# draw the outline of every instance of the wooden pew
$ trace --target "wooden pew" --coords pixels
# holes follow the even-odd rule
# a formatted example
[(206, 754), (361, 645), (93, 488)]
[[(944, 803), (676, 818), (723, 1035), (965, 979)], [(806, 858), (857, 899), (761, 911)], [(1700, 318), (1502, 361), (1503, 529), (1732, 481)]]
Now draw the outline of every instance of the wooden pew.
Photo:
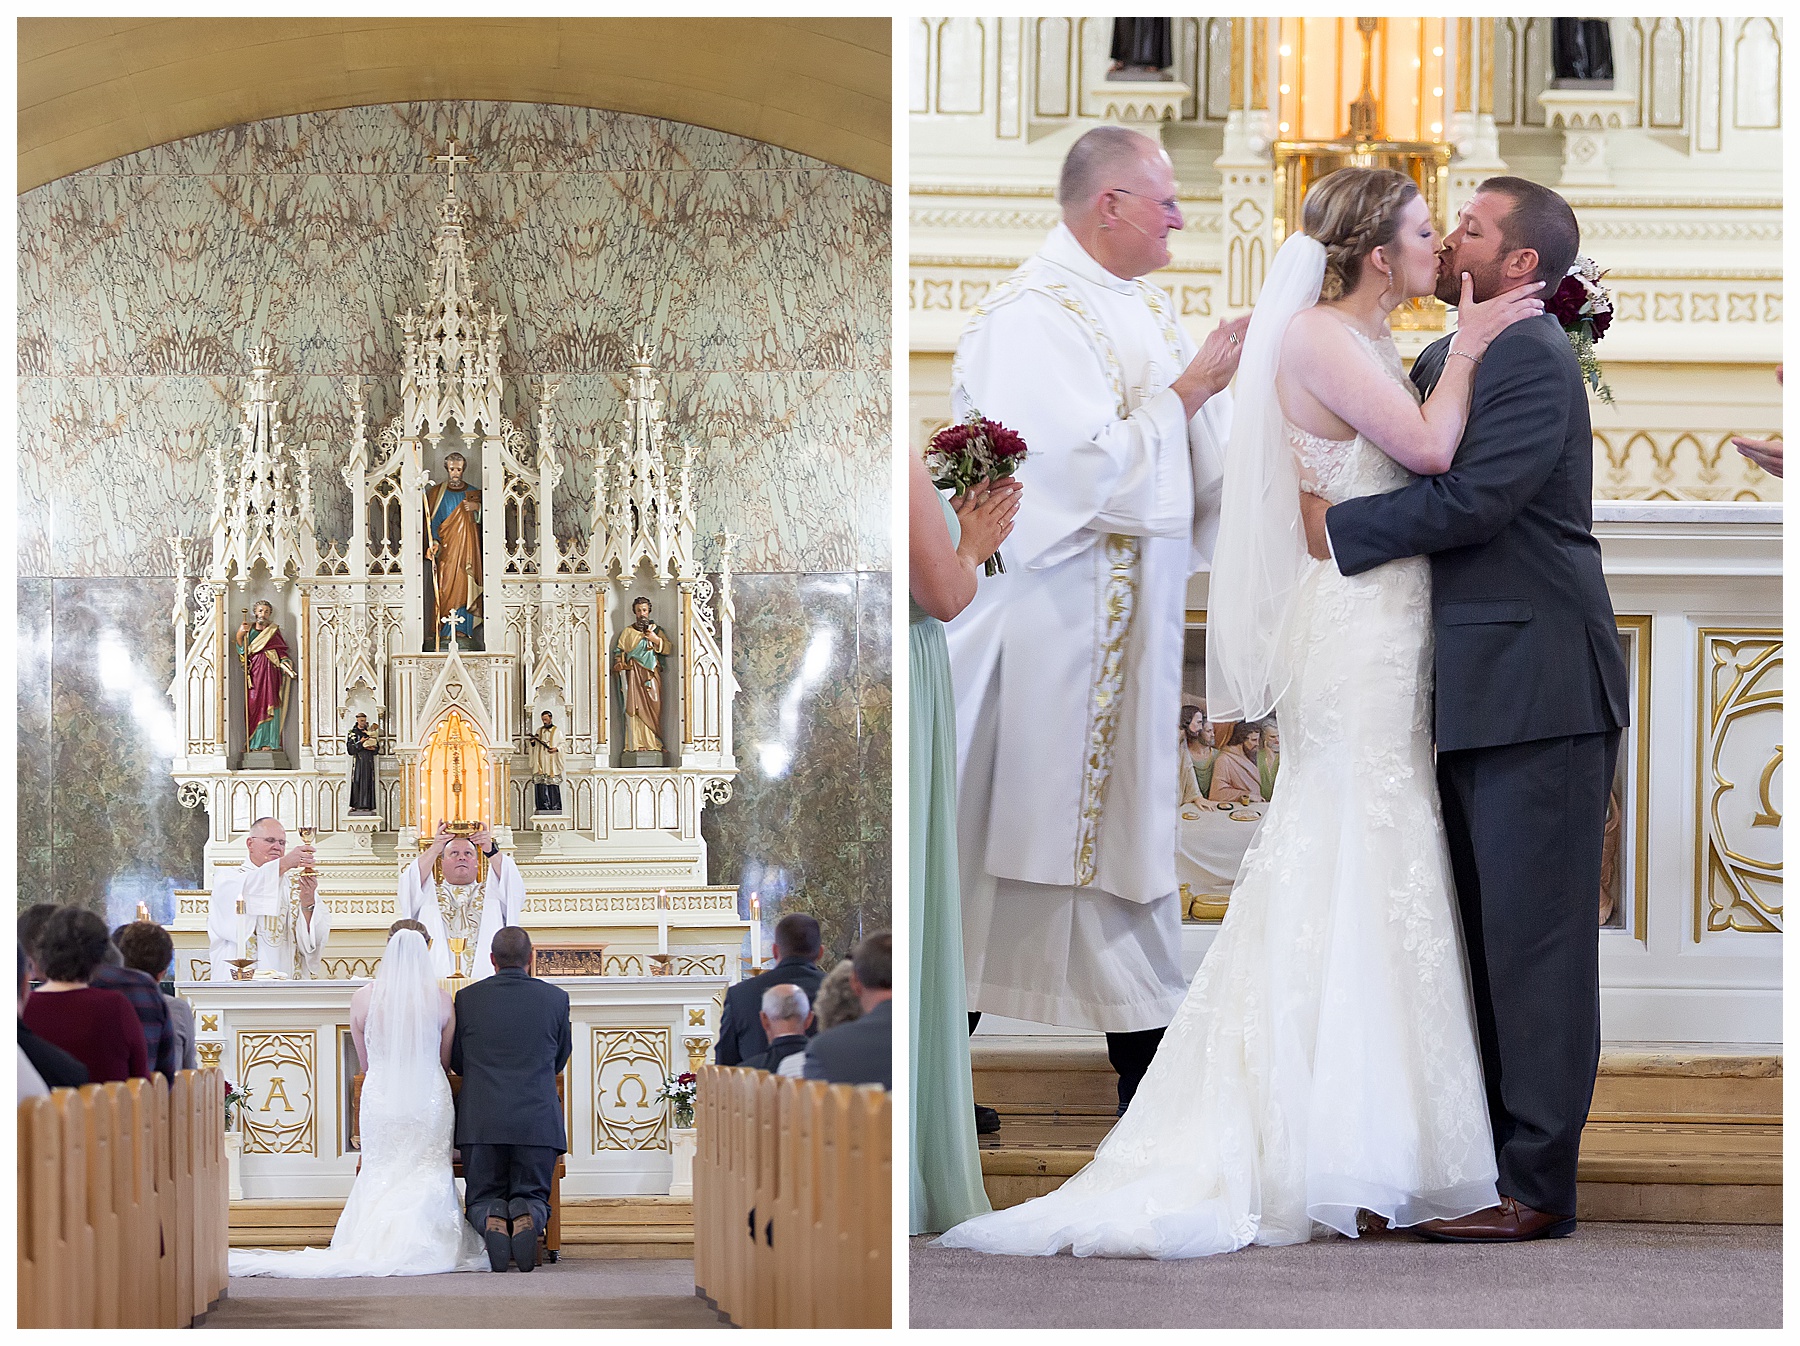
[(703, 1065), (696, 1107), (695, 1212), (695, 1287), (736, 1325), (747, 1328), (891, 1327), (891, 1236), (892, 1110), (888, 1091), (784, 1078), (758, 1071)]
[(185, 1327), (203, 1314), (225, 1288), (226, 1176), (223, 1147), (223, 1081), (216, 1070), (179, 1073), (172, 1088), (163, 1077), (55, 1090), (18, 1107), (18, 1325), (23, 1328)]

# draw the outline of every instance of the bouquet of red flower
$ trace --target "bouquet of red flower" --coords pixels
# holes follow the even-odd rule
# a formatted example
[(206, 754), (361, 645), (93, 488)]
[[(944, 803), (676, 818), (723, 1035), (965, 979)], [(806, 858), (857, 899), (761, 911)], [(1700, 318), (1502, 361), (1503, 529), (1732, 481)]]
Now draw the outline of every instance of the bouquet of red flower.
[(1584, 379), (1606, 405), (1613, 405), (1613, 398), (1594, 353), (1594, 346), (1602, 338), (1610, 323), (1613, 311), (1610, 293), (1599, 283), (1605, 274), (1590, 257), (1578, 256), (1545, 307), (1562, 325), (1577, 356)]
[[(946, 426), (931, 437), (924, 458), (934, 485), (960, 496), (977, 484), (988, 483), (1012, 475), (1028, 453), (1027, 445), (1017, 433), (972, 411), (962, 423)], [(986, 561), (985, 573), (991, 576), (1005, 571), (998, 551)]]

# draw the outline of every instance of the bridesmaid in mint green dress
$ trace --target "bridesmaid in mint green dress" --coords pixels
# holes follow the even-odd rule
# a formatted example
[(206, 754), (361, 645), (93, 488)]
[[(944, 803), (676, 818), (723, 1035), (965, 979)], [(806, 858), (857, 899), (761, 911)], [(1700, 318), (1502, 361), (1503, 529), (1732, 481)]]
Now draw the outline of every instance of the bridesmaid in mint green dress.
[(982, 1182), (974, 1118), (956, 844), (956, 727), (951, 674), (943, 625), (973, 599), (980, 566), (1011, 530), (1020, 486), (1011, 480), (964, 504), (960, 520), (932, 485), (921, 458), (911, 463), (909, 560), (910, 814), (909, 908), (911, 952), (910, 1012), (911, 1060), (910, 1232), (938, 1233), (990, 1209)]

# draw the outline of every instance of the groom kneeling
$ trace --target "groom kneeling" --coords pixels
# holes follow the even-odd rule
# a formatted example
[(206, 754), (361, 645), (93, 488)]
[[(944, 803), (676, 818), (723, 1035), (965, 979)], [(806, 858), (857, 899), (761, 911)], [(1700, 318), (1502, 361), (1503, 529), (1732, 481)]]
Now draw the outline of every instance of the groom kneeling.
[(456, 995), (451, 1070), (463, 1078), (457, 1105), (455, 1139), (464, 1163), (466, 1218), (484, 1237), (493, 1271), (505, 1272), (510, 1258), (524, 1272), (536, 1267), (538, 1236), (548, 1225), (550, 1188), (558, 1156), (567, 1150), (566, 1133), (555, 1081), (573, 1051), (569, 1001), (566, 991), (531, 977), (532, 944), (525, 929), (508, 925), (494, 934), (490, 955), (496, 975), (471, 984)]

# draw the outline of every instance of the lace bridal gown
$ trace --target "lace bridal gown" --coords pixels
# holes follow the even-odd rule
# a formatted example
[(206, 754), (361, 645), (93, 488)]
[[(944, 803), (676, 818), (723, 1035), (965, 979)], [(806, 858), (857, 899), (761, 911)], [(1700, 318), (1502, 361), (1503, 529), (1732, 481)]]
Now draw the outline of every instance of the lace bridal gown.
[[(1283, 639), (1290, 679), (1276, 706), (1284, 748), (1279, 788), (1241, 871), (1222, 925), (1134, 1100), (1087, 1167), (1050, 1195), (958, 1225), (940, 1243), (998, 1253), (1185, 1258), (1309, 1240), (1317, 1223), (1355, 1237), (1359, 1207), (1403, 1225), (1497, 1205), (1496, 1170), (1433, 766), (1431, 590), (1428, 559), (1412, 557), (1347, 579), (1331, 563), (1304, 562)], [(1305, 488), (1334, 501), (1393, 489), (1411, 478), (1366, 438), (1331, 442), (1281, 420)], [(1377, 366), (1414, 393), (1392, 343), (1363, 340)]]
[(482, 1237), (465, 1220), (451, 1168), (454, 1104), (438, 1050), (446, 1009), (424, 938), (414, 931), (400, 931), (391, 938), (379, 967), (365, 1034), (369, 1056), (360, 1111), (362, 1164), (328, 1247), (283, 1251), (231, 1251), (229, 1275), (310, 1278), (405, 1276), (489, 1269)]

